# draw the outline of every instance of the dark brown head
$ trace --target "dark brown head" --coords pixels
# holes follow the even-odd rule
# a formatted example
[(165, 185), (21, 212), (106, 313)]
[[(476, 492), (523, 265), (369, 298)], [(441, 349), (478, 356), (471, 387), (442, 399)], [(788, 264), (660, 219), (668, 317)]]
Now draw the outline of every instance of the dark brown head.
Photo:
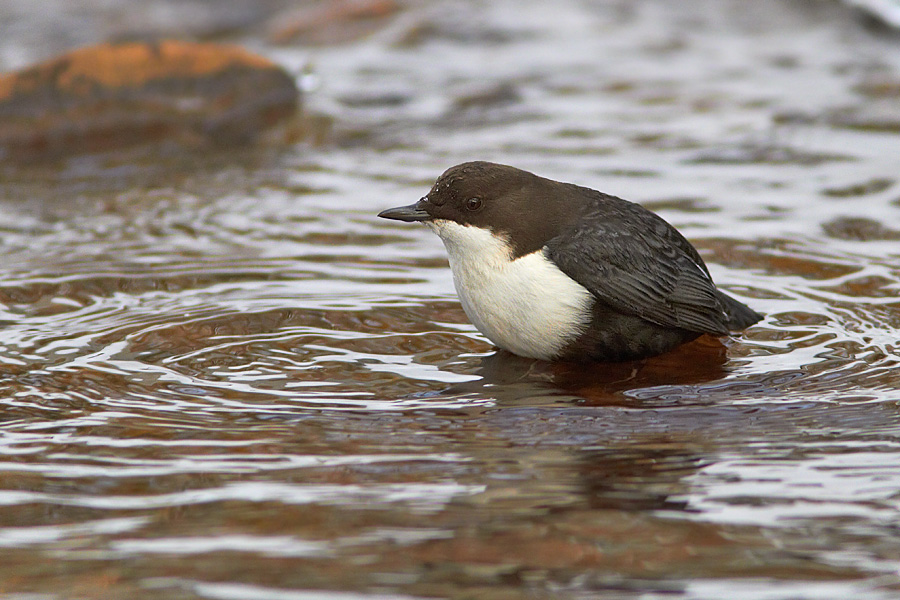
[(512, 248), (513, 257), (531, 253), (543, 247), (547, 241), (560, 233), (565, 226), (576, 220), (587, 204), (586, 189), (546, 179), (514, 167), (488, 162), (476, 161), (453, 166), (440, 176), (428, 194), (413, 205), (389, 209), (379, 213), (380, 217), (411, 222), (435, 222), (444, 220), (489, 230), (496, 235), (505, 238)]

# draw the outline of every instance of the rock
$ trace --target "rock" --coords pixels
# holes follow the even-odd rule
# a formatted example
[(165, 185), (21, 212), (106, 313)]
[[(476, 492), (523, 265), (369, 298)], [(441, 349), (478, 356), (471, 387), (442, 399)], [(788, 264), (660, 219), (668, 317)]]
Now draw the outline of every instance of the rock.
[(301, 98), (291, 75), (267, 59), (235, 46), (171, 41), (148, 43), (105, 44), (79, 49), (20, 71), (0, 75), (0, 158), (7, 161), (48, 160), (154, 142), (171, 142), (192, 147), (207, 145), (243, 145), (255, 141), (262, 132), (296, 113)]
[(896, 30), (900, 30), (900, 1), (896, 0), (844, 0), (845, 3), (855, 7), (868, 17), (877, 21), (885, 26)]
[(853, 198), (880, 193), (889, 189), (896, 183), (895, 180), (888, 178), (875, 178), (859, 182), (844, 186), (838, 187), (830, 187), (822, 190), (823, 195), (833, 198)]
[(270, 41), (277, 44), (300, 43), (312, 45), (327, 45), (345, 43), (365, 37), (381, 28), (401, 9), (401, 5), (394, 0), (322, 0), (317, 2), (306, 2), (299, 8), (278, 16), (271, 27), (269, 37)]
[(841, 217), (821, 225), (827, 235), (834, 238), (855, 241), (886, 240), (900, 240), (900, 231), (887, 227), (881, 223), (867, 218)]

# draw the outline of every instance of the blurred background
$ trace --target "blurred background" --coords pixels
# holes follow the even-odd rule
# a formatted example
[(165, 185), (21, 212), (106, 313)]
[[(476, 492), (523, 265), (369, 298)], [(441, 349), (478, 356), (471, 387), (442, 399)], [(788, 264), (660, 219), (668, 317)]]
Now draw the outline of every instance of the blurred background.
[[(816, 0), (561, 0), (430, 1), (398, 0), (244, 1), (0, 0), (0, 433), (0, 599), (338, 600), (433, 598), (836, 600), (900, 596), (900, 375), (897, 370), (900, 321), (900, 34), (897, 2)], [(625, 365), (551, 365), (496, 352), (465, 318), (454, 291), (441, 242), (426, 229), (376, 219), (380, 209), (416, 201), (446, 167), (475, 158), (502, 162), (641, 202), (678, 227), (699, 249), (719, 286), (767, 316), (734, 340), (702, 339), (664, 357)]]

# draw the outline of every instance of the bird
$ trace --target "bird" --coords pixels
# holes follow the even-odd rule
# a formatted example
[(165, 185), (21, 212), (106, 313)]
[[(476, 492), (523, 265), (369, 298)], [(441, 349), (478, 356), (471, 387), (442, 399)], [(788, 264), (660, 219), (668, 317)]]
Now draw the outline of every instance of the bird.
[(665, 353), (704, 334), (723, 337), (759, 322), (763, 316), (717, 288), (700, 254), (683, 235), (661, 217), (638, 204), (586, 187), (553, 180), (511, 166), (476, 160), (451, 167), (438, 178), (428, 193), (414, 204), (382, 210), (378, 217), (424, 224), (440, 237), (446, 249), (456, 291), (466, 314), (477, 329), (497, 347), (523, 357), (546, 361), (579, 362), (618, 362), (639, 360)]

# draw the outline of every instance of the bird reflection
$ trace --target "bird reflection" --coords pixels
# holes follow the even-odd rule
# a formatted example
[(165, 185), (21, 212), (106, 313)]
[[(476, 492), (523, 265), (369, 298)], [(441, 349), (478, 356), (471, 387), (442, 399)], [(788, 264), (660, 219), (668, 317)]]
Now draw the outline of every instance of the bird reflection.
[(663, 355), (644, 360), (619, 363), (553, 363), (524, 358), (502, 350), (482, 358), (472, 373), (481, 377), (477, 380), (456, 385), (444, 393), (484, 394), (502, 403), (520, 404), (524, 401), (532, 402), (536, 396), (564, 396), (588, 405), (645, 405), (654, 402), (643, 393), (640, 401), (626, 391), (664, 386), (666, 402), (670, 402), (681, 393), (695, 400), (697, 395), (695, 386), (724, 378), (729, 372), (727, 346), (717, 338), (705, 336)]
[(620, 445), (580, 452), (573, 465), (581, 485), (581, 493), (591, 509), (608, 509), (632, 511), (661, 510), (684, 511), (688, 505), (684, 498), (687, 488), (685, 480), (711, 462), (695, 439), (674, 439), (669, 436), (657, 434), (639, 443)]

